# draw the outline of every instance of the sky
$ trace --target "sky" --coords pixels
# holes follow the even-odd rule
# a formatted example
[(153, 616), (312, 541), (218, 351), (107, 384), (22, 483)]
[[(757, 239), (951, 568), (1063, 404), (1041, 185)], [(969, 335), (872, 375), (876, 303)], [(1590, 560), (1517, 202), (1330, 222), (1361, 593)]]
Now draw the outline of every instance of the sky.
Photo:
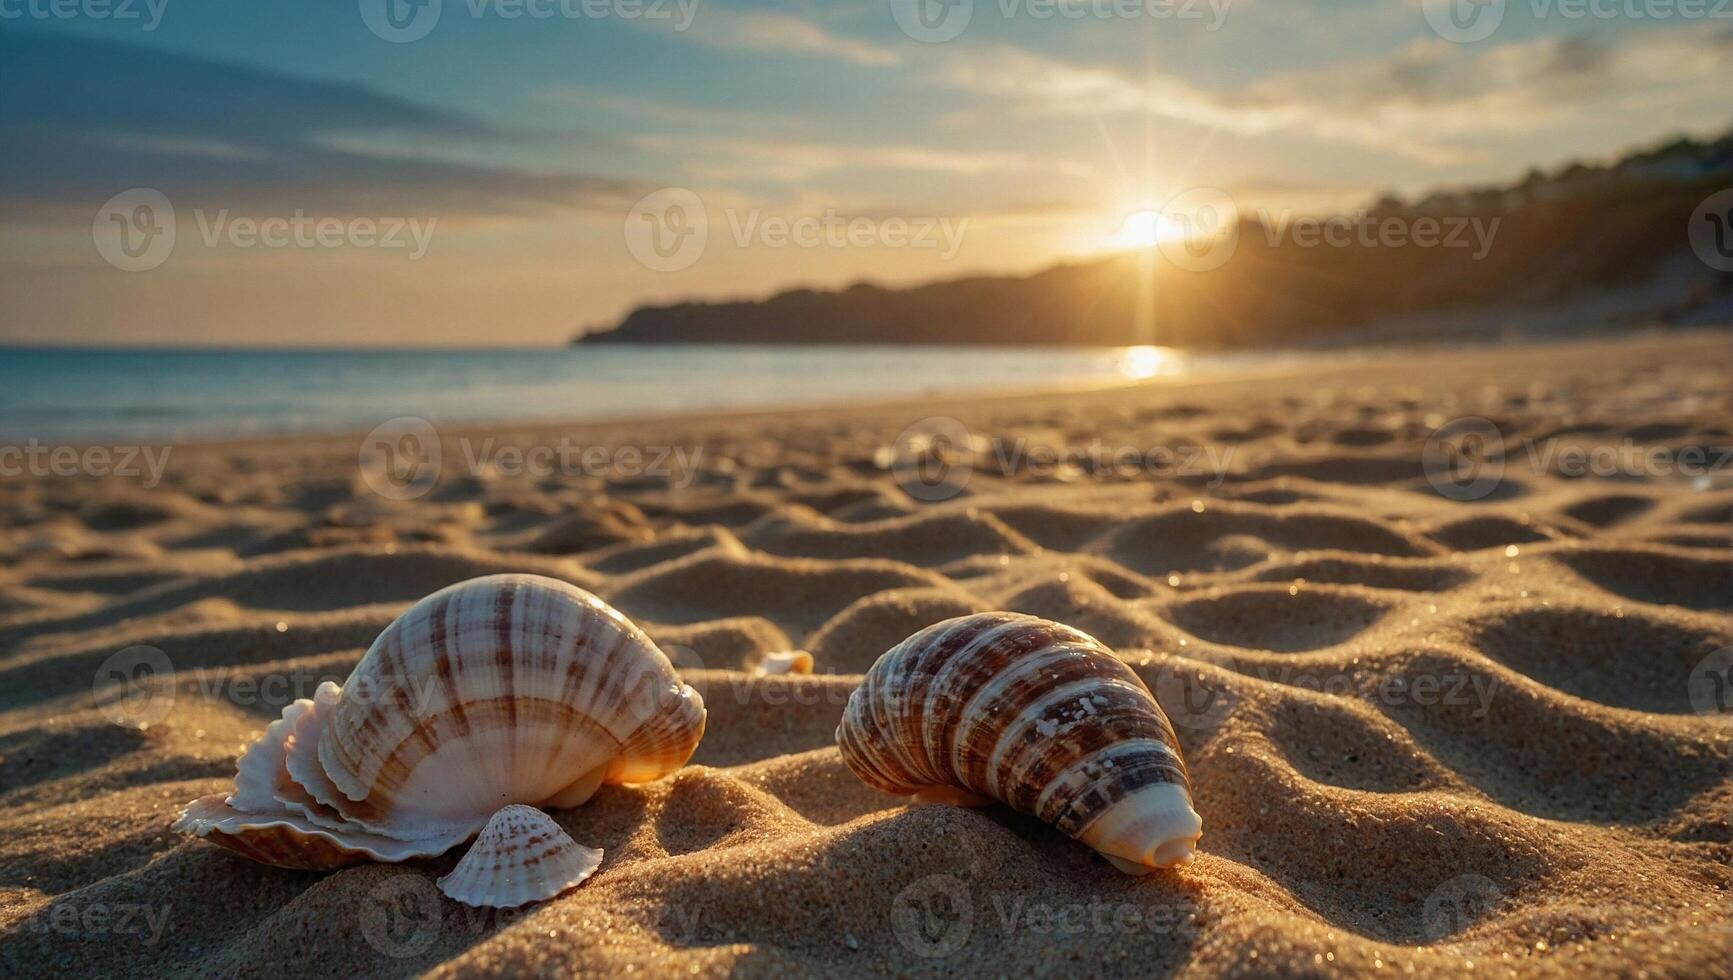
[(1604, 159), (1681, 134), (1714, 135), (1733, 125), (1733, 4), (1702, 0), (783, 0), (0, 0), (0, 343), (152, 346), (539, 346), (612, 324), (638, 304), (765, 296), (787, 288), (896, 285), (988, 273), (1024, 273), (1141, 244), (1136, 217), (1206, 187), (1241, 207), (1313, 214), (1351, 210), (1381, 194), (1516, 180), (1529, 168)]

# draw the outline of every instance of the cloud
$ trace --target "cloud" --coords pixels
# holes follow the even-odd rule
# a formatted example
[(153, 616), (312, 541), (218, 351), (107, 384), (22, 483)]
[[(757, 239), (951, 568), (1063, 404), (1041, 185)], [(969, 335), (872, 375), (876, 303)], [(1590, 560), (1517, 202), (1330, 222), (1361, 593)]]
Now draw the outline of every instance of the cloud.
[(416, 104), (357, 85), (310, 80), (160, 50), (60, 38), (0, 34), (0, 140), (0, 208), (27, 216), (78, 215), (127, 187), (152, 187), (194, 206), (281, 211), (299, 208), (336, 213), (482, 215), (524, 212), (555, 206), (619, 208), (643, 192), (630, 182), (577, 174), (540, 173), (441, 159), (436, 148), (547, 138), (547, 134), (505, 133), (480, 117)]
[(765, 11), (726, 11), (710, 8), (684, 36), (713, 47), (730, 50), (791, 53), (829, 57), (868, 67), (889, 67), (901, 63), (901, 56), (892, 49), (867, 42), (834, 35), (808, 20), (784, 13)]
[[(1511, 130), (1592, 121), (1610, 112), (1713, 100), (1733, 66), (1733, 31), (1693, 27), (1630, 32), (1607, 42), (1560, 35), (1484, 48), (1432, 39), (1414, 42), (1385, 57), (1271, 76), (1234, 90), (1207, 89), (1177, 76), (1153, 72), (1140, 77), (1114, 68), (1066, 63), (1012, 47), (966, 49), (939, 65), (936, 80), (963, 92), (1012, 105), (1012, 111), (1029, 116), (1148, 114), (1244, 134), (1284, 131), (1383, 151), (1427, 163), (1460, 163), (1479, 157), (1478, 141), (1509, 135)], [(1003, 106), (957, 113), (958, 122), (1000, 118)]]
[(714, 181), (763, 180), (801, 182), (819, 175), (852, 170), (877, 170), (964, 175), (993, 173), (1052, 174), (1087, 177), (1096, 172), (1094, 167), (1077, 161), (1055, 160), (1021, 153), (957, 150), (908, 145), (846, 145), (757, 138), (726, 138), (694, 142), (688, 137), (648, 136), (634, 141), (648, 150), (687, 150), (687, 172)]
[(814, 117), (792, 114), (749, 111), (708, 104), (677, 103), (606, 91), (597, 88), (561, 85), (542, 92), (540, 97), (549, 102), (620, 117), (637, 126), (652, 123), (685, 131), (693, 129), (721, 129), (786, 130), (812, 127), (817, 121)]

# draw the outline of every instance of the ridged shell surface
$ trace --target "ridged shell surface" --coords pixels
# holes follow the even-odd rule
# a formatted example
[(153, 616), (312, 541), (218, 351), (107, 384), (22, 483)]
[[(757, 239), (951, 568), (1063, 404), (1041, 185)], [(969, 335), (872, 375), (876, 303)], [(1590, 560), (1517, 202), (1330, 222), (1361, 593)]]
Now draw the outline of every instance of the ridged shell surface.
[(455, 585), (422, 599), (381, 633), (324, 714), (318, 760), (342, 797), (319, 800), (383, 834), (409, 840), (465, 828), (472, 834), (506, 803), (580, 804), (600, 784), (650, 781), (685, 764), (700, 740), (706, 716), (701, 697), (681, 681), (667, 658), (640, 629), (595, 596), (564, 582), (530, 575), (496, 575)]
[(556, 896), (588, 879), (602, 863), (603, 851), (579, 845), (548, 815), (529, 806), (511, 805), (492, 816), (471, 848), (450, 874), (439, 879), (438, 886), (448, 897), (474, 907), (514, 908)]
[(865, 783), (886, 792), (923, 801), (979, 802), (997, 800), (1037, 817), (1100, 851), (1124, 871), (1139, 873), (1189, 859), (1202, 826), (1191, 805), (1189, 779), (1172, 726), (1142, 680), (1108, 648), (1080, 630), (1027, 615), (994, 611), (948, 620), (919, 631), (880, 657), (850, 698), (836, 736), (846, 765)]
[(291, 867), (332, 867), (365, 859), (391, 861), (440, 853), (476, 834), (501, 807), (518, 802), (565, 808), (581, 804), (602, 784), (650, 781), (685, 764), (703, 735), (706, 713), (700, 696), (680, 680), (666, 656), (637, 627), (594, 595), (555, 579), (526, 575), (497, 575), (459, 583), (423, 599), (385, 628), (342, 687), (327, 681), (312, 698), (294, 701), (240, 760), (234, 792), (189, 803), (174, 826), (267, 863)]
[(358, 832), (341, 832), (322, 827), (300, 817), (285, 813), (247, 813), (234, 809), (221, 793), (199, 798), (183, 807), (172, 829), (200, 837), (260, 863), (292, 869), (313, 870), (335, 868), (368, 861), (394, 863), (417, 858), (438, 856), (463, 841), (463, 836), (452, 836), (409, 842)]

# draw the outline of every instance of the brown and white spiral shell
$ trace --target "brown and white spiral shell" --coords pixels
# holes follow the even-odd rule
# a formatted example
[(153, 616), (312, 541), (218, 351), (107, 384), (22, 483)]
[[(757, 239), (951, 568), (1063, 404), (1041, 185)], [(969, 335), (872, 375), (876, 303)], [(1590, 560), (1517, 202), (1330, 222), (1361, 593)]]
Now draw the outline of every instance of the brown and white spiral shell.
[[(533, 575), (495, 575), (456, 584), (421, 600), (386, 627), (343, 685), (323, 683), (313, 699), (294, 702), (241, 759), (235, 790), (217, 806), (208, 798), (189, 805), (176, 827), (277, 865), (330, 866), (360, 859), (390, 860), (441, 852), (474, 835), (506, 804), (577, 807), (602, 784), (651, 781), (684, 765), (703, 735), (706, 713), (698, 692), (683, 684), (667, 658), (641, 630), (598, 598), (565, 582)], [(306, 854), (283, 856), (295, 839), (305, 840)]]
[(1143, 681), (1107, 647), (1080, 630), (1027, 615), (992, 611), (948, 620), (918, 631), (879, 658), (849, 700), (836, 736), (844, 761), (862, 781), (885, 792), (925, 802), (977, 803), (996, 800), (1035, 816), (1102, 853), (1119, 869), (1136, 874), (1188, 860), (1201, 834), (1201, 820), (1192, 807), (1189, 778), (1172, 726)]

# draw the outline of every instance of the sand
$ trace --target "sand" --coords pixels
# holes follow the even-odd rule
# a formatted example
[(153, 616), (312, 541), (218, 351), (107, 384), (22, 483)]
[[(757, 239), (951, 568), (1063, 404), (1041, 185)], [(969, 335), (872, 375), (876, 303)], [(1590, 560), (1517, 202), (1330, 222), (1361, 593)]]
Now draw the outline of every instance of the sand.
[[(7, 478), (0, 490), (0, 975), (402, 976), (412, 974), (760, 975), (1317, 974), (1727, 975), (1733, 960), (1733, 720), (1713, 702), (1733, 624), (1733, 469), (1712, 455), (1729, 444), (1731, 349), (1723, 332), (1534, 348), (1401, 354), (1121, 389), (627, 424), (443, 432), (441, 478), (423, 497), (394, 501), (372, 489), (352, 437), (175, 447), (158, 487), (131, 478)], [(379, 629), (416, 598), (450, 582), (503, 570), (557, 575), (601, 594), (646, 627), (708, 699), (710, 730), (689, 767), (643, 788), (605, 787), (588, 806), (555, 814), (575, 839), (607, 851), (600, 873), (574, 892), (519, 912), (477, 912), (442, 900), (431, 886), (459, 857), (313, 873), (266, 868), (168, 830), (179, 804), (226, 787), (241, 748), (292, 698), (347, 673)], [(1199, 857), (1177, 871), (1128, 878), (1078, 843), (1008, 809), (908, 808), (859, 784), (840, 762), (832, 731), (857, 677), (887, 646), (933, 620), (993, 608), (1027, 611), (1090, 630), (1136, 666), (1176, 721), (1205, 828)], [(1434, 430), (1460, 416), (1491, 420), (1506, 444), (1501, 479), (1463, 470), (1452, 488), (1425, 449)], [(906, 427), (939, 416), (967, 426), (974, 466), (911, 472)], [(559, 446), (602, 447), (558, 473), (521, 474), (505, 447)], [(753, 677), (749, 670), (766, 652), (809, 649), (814, 677)], [(648, 474), (621, 448), (678, 447), (691, 465)], [(173, 666), (172, 685), (121, 689), (112, 671), (145, 680), (137, 665)]]

